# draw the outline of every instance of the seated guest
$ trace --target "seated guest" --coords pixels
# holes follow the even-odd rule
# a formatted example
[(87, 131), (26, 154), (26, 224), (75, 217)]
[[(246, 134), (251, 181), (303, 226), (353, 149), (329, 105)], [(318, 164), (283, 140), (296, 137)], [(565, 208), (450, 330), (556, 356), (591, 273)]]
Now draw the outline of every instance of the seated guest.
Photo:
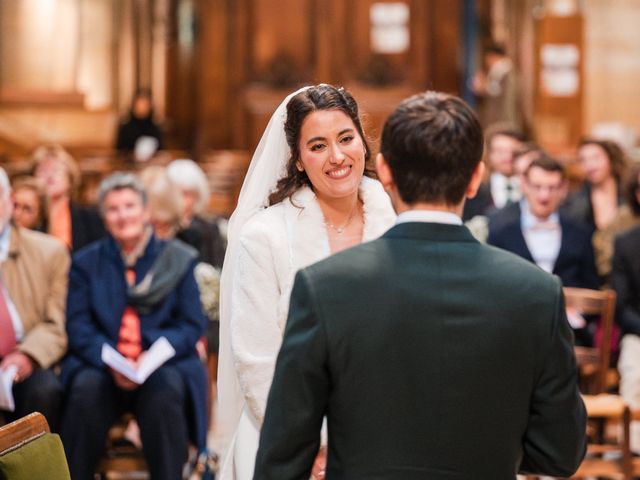
[[(640, 226), (635, 226), (615, 238), (614, 251), (612, 265), (612, 285), (617, 294), (616, 320), (620, 327), (623, 335), (620, 347), (620, 355), (618, 363), (618, 367), (620, 374), (620, 393), (627, 404), (634, 409), (640, 408), (640, 254)], [(633, 422), (631, 428), (631, 448), (636, 453), (640, 453), (640, 422)], [(636, 215), (640, 215), (640, 189), (638, 185), (638, 177), (636, 173), (635, 191), (630, 204)]]
[(33, 177), (25, 176), (14, 180), (12, 187), (13, 205), (13, 219), (16, 224), (24, 228), (46, 232), (48, 221), (48, 203), (45, 191), (41, 183)]
[[(518, 185), (522, 185), (524, 181), (524, 174), (530, 163), (544, 154), (543, 150), (539, 146), (532, 142), (526, 142), (517, 150), (513, 153), (513, 162), (514, 174), (518, 180)], [(464, 223), (470, 230), (476, 239), (486, 244), (489, 231), (489, 219), (484, 215), (477, 215)]]
[(514, 172), (518, 177), (519, 184), (521, 185), (524, 180), (524, 176), (527, 169), (531, 162), (536, 159), (541, 157), (544, 153), (541, 147), (533, 142), (525, 142), (519, 149), (514, 152), (513, 157), (513, 162)]
[(482, 183), (476, 197), (467, 201), (464, 208), (463, 221), (467, 221), (478, 215), (486, 215), (494, 209), (499, 209), (510, 203), (517, 202), (521, 196), (518, 177), (514, 169), (514, 153), (520, 148), (525, 140), (524, 135), (518, 131), (508, 128), (498, 128), (489, 132), (486, 143), (487, 147), (487, 159), (490, 175), (486, 181)]
[(179, 159), (171, 162), (167, 168), (168, 175), (172, 182), (180, 188), (183, 196), (183, 216), (182, 220), (183, 230), (177, 234), (178, 238), (195, 247), (200, 253), (200, 260), (216, 267), (222, 267), (225, 251), (225, 242), (220, 230), (218, 223), (215, 218), (207, 218), (205, 214), (209, 201), (210, 194), (208, 181), (204, 171), (191, 159)]
[[(178, 238), (183, 241), (192, 239), (191, 235), (184, 235), (189, 231), (182, 228), (183, 208), (184, 197), (173, 181), (168, 177), (166, 168), (158, 165), (153, 165), (144, 169), (139, 175), (147, 194), (150, 220), (157, 238), (164, 239)], [(217, 353), (219, 342), (218, 288), (219, 272), (210, 264), (200, 261), (196, 267), (195, 275), (200, 291), (203, 308), (208, 319), (206, 338), (210, 353)], [(201, 357), (206, 357), (205, 345), (202, 344)], [(200, 245), (190, 245), (195, 248)]]
[(105, 235), (104, 226), (96, 210), (92, 208), (79, 206), (72, 200), (80, 184), (80, 171), (73, 157), (59, 145), (46, 145), (36, 149), (32, 156), (32, 161), (34, 162), (33, 173), (44, 184), (48, 200), (48, 219), (47, 232), (61, 240), (70, 250), (75, 251)]
[[(563, 166), (555, 160), (545, 156), (531, 162), (525, 173), (522, 186), (524, 198), (521, 202), (510, 205), (490, 216), (488, 243), (512, 252), (536, 264), (546, 271), (558, 275), (564, 286), (597, 289), (599, 285), (589, 231), (557, 212), (566, 190), (566, 180)], [(568, 312), (570, 322), (574, 328), (577, 343), (591, 345), (591, 340), (584, 319), (575, 312)]]
[(38, 410), (44, 414), (52, 430), (58, 430), (62, 400), (62, 386), (51, 368), (65, 353), (67, 342), (64, 326), (69, 264), (69, 254), (63, 245), (51, 236), (23, 228), (10, 221), (12, 210), (9, 181), (4, 170), (0, 169), (0, 371), (15, 370), (13, 392), (15, 403), (15, 412), (4, 412), (6, 420), (12, 421)]
[(143, 170), (139, 176), (147, 195), (150, 218), (150, 222), (153, 226), (156, 237), (163, 239), (173, 239), (182, 228), (183, 202), (183, 197), (178, 188), (169, 178), (165, 167), (158, 165), (151, 165)]
[[(126, 411), (133, 412), (139, 425), (144, 454), (153, 479), (179, 479), (187, 454), (189, 436), (198, 449), (205, 449), (206, 425), (206, 380), (205, 369), (196, 352), (196, 343), (203, 334), (205, 323), (194, 273), (197, 252), (175, 240), (167, 242), (157, 239), (148, 223), (149, 216), (145, 193), (139, 180), (133, 174), (117, 173), (103, 180), (99, 188), (99, 204), (109, 235), (74, 255), (70, 273), (67, 321), (69, 352), (63, 364), (62, 380), (67, 390), (67, 406), (62, 422), (61, 435), (67, 453), (72, 479), (91, 479), (103, 449), (109, 427)], [(162, 337), (167, 339), (175, 354), (139, 385), (105, 364), (101, 352), (106, 344), (134, 363), (147, 357), (149, 348)]]
[(578, 154), (580, 165), (587, 179), (582, 188), (570, 195), (562, 207), (567, 216), (585, 225), (593, 232), (606, 228), (613, 220), (619, 207), (624, 201), (621, 186), (621, 181), (625, 173), (627, 162), (626, 155), (620, 146), (613, 141), (590, 138), (584, 138), (579, 145)]
[(619, 206), (616, 214), (614, 218), (608, 226), (595, 232), (592, 239), (596, 256), (596, 265), (603, 285), (610, 285), (611, 279), (612, 261), (615, 237), (640, 223), (640, 205), (637, 199), (637, 192), (640, 185), (640, 165), (636, 164), (630, 169), (627, 181), (625, 182), (624, 191), (625, 203)]
[(131, 159), (137, 161), (145, 161), (150, 159), (159, 149), (163, 148), (163, 136), (161, 131), (154, 119), (151, 93), (149, 89), (139, 89), (134, 95), (132, 100), (131, 107), (128, 118), (121, 123), (118, 128), (116, 140), (116, 149), (124, 153)]

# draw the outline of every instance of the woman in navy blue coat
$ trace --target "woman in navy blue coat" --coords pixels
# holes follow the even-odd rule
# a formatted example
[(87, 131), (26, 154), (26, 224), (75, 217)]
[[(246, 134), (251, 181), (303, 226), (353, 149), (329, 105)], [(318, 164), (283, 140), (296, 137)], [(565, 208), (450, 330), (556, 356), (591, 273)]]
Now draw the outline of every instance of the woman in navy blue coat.
[[(63, 365), (62, 378), (67, 390), (67, 406), (61, 431), (73, 480), (91, 479), (104, 447), (109, 427), (126, 411), (134, 412), (140, 428), (143, 448), (152, 480), (181, 478), (182, 466), (186, 460), (189, 437), (200, 450), (206, 446), (206, 376), (204, 367), (196, 352), (196, 343), (203, 334), (205, 323), (194, 273), (197, 252), (176, 241), (166, 242), (155, 238), (149, 225), (145, 194), (137, 178), (131, 174), (117, 173), (104, 180), (99, 189), (99, 204), (109, 236), (85, 248), (74, 256), (71, 268), (67, 309), (68, 355)], [(140, 362), (152, 344), (163, 336), (175, 353), (140, 385), (105, 364), (102, 353), (104, 344), (112, 347), (133, 363)]]

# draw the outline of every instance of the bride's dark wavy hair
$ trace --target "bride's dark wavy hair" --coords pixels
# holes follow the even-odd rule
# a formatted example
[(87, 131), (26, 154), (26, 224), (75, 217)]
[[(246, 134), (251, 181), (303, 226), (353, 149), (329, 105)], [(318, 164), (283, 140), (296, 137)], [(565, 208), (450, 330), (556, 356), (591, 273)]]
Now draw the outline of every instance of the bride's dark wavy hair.
[(274, 190), (269, 197), (269, 206), (280, 202), (289, 197), (303, 186), (312, 186), (306, 172), (297, 170), (296, 163), (300, 158), (300, 136), (302, 123), (309, 114), (321, 110), (339, 110), (351, 118), (364, 145), (365, 151), (365, 168), (364, 175), (369, 177), (376, 178), (375, 170), (372, 164), (371, 151), (363, 131), (356, 102), (350, 93), (343, 88), (339, 88), (326, 84), (322, 84), (308, 88), (292, 97), (287, 105), (287, 115), (284, 127), (286, 138), (291, 154), (286, 166), (286, 174), (278, 181)]

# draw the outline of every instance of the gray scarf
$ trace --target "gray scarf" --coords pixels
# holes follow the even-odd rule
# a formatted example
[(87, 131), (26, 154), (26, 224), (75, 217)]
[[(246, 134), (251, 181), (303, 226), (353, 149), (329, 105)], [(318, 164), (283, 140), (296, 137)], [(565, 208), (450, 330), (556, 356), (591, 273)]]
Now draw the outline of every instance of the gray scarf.
[(192, 247), (177, 240), (170, 240), (155, 261), (150, 270), (141, 282), (128, 288), (128, 304), (135, 308), (140, 314), (149, 314), (166, 296), (169, 292), (173, 290), (182, 279), (193, 261), (198, 257), (198, 252)]

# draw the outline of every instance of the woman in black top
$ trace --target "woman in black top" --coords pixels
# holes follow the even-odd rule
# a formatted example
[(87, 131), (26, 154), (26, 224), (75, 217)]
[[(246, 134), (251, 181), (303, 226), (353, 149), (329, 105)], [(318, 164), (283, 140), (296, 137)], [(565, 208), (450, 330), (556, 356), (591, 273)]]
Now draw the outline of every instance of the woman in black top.
[[(163, 147), (163, 142), (162, 133), (160, 129), (153, 119), (153, 112), (151, 96), (149, 90), (138, 90), (134, 96), (131, 109), (127, 120), (119, 126), (117, 135), (116, 148), (121, 151), (128, 153), (135, 153), (138, 142), (141, 138), (147, 138), (154, 139), (156, 143), (155, 149), (150, 153), (152, 154)], [(139, 160), (146, 160), (147, 158), (139, 158)]]

